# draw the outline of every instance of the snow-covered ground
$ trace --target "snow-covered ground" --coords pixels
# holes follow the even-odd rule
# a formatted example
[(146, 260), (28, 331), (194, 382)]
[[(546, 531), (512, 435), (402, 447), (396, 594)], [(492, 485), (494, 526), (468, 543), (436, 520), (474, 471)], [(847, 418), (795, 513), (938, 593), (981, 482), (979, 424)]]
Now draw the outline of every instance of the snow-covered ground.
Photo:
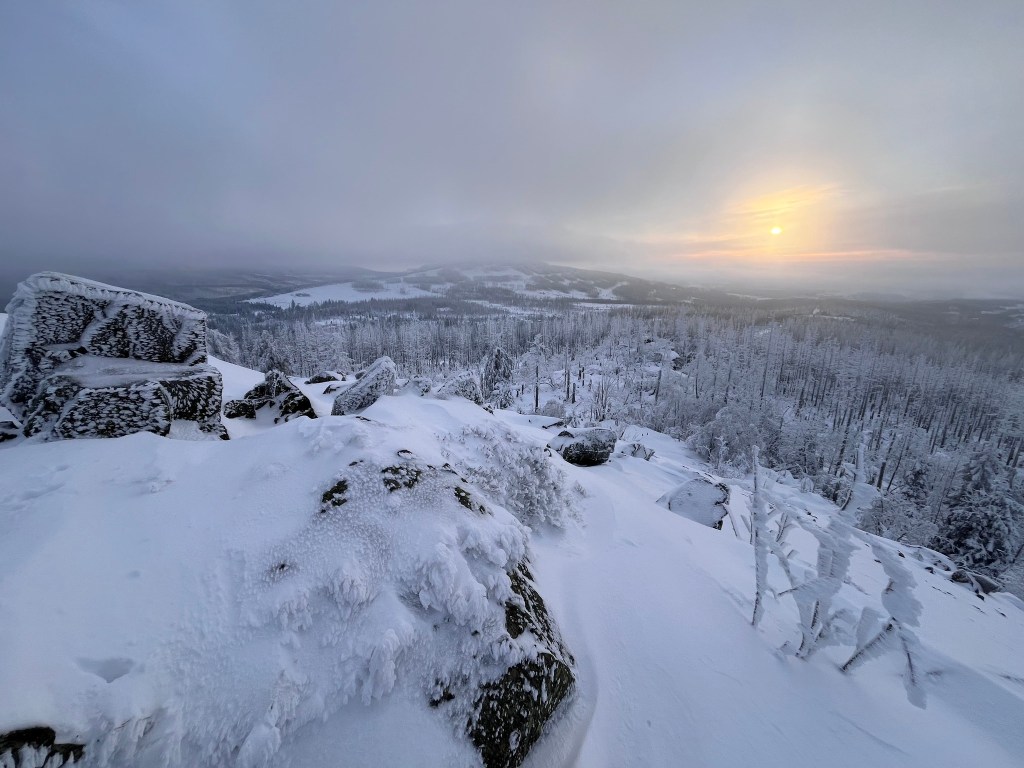
[[(409, 395), (383, 398), (359, 416), (301, 419), (274, 428), (270, 422), (230, 420), (231, 442), (181, 442), (143, 434), (123, 438), (0, 447), (0, 648), (0, 732), (36, 724), (52, 725), (64, 739), (113, 728), (111, 765), (183, 764), (408, 766), (475, 765), (478, 757), (443, 712), (426, 706), (415, 670), (428, 674), (438, 648), (407, 643), (421, 628), (400, 623), (404, 613), (378, 601), (372, 620), (349, 626), (275, 582), (271, 567), (286, 553), (298, 563), (300, 583), (313, 584), (333, 552), (303, 532), (321, 494), (338, 470), (361, 457), (385, 458), (401, 447), (434, 462), (471, 458), (486, 447), (482, 435), (509, 432), (525, 444), (545, 445), (552, 419), (483, 409), (458, 399), (443, 401)], [(797, 612), (781, 569), (772, 565), (767, 610), (758, 629), (751, 626), (755, 560), (743, 524), (750, 514), (748, 483), (730, 480), (729, 519), (720, 531), (698, 525), (654, 503), (661, 495), (705, 469), (679, 442), (660, 434), (631, 427), (624, 438), (656, 450), (651, 461), (616, 454), (607, 465), (579, 469), (551, 456), (575, 499), (576, 513), (564, 528), (535, 523), (528, 542), (538, 587), (577, 661), (578, 690), (528, 759), (527, 766), (922, 766), (1020, 767), (1024, 761), (1024, 609), (1005, 593), (980, 598), (903, 550), (923, 612), (918, 634), (925, 708), (908, 702), (901, 656), (893, 651), (846, 675), (837, 668), (852, 652), (852, 640), (823, 650), (806, 662), (778, 650), (799, 637)], [(836, 603), (858, 614), (866, 605), (879, 609), (888, 578), (870, 548), (859, 541)], [(836, 508), (784, 481), (769, 486), (770, 501), (815, 525), (826, 525)], [(214, 360), (225, 376), (225, 398), (241, 397), (262, 375)], [(814, 569), (816, 539), (799, 528), (789, 537), (796, 569)], [(168, 751), (128, 759), (130, 742), (154, 727)], [(395, 550), (408, 558), (428, 556), (414, 547), (423, 516), (402, 518), (411, 533)], [(330, 413), (323, 385), (300, 385), (320, 415)], [(374, 648), (392, 647), (393, 682), (372, 663)], [(501, 512), (487, 535), (508, 535), (520, 525)], [(381, 592), (409, 563), (392, 561)]]
[(380, 288), (372, 290), (359, 289), (351, 282), (336, 283), (301, 289), (295, 291), (252, 300), (256, 302), (270, 304), (283, 308), (287, 308), (294, 304), (298, 306), (307, 306), (328, 301), (347, 302), (361, 302), (373, 299), (408, 299), (440, 295), (436, 292), (424, 290), (400, 281), (380, 283)]

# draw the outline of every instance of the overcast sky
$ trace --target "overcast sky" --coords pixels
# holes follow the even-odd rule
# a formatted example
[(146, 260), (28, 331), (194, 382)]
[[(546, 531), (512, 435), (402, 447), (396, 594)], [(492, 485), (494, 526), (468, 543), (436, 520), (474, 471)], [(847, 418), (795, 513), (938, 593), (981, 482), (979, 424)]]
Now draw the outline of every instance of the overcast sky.
[(352, 265), (394, 269), (445, 261), (541, 260), (699, 283), (937, 292), (973, 295), (1024, 295), (1024, 0), (885, 0), (881, 2), (538, 2), (298, 2), (294, 0), (96, 0), (40, 2), (0, 2), (0, 257), (8, 270), (87, 269), (101, 261), (139, 266)]

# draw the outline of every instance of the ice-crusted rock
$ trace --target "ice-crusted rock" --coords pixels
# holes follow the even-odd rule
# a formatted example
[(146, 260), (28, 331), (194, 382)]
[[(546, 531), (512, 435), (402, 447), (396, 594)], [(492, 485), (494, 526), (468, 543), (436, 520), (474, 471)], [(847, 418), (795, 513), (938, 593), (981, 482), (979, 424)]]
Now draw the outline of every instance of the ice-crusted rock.
[(290, 380), (281, 370), (271, 370), (265, 376), (265, 380), (246, 393), (243, 399), (228, 401), (224, 406), (224, 415), (228, 418), (255, 418), (257, 411), (267, 407), (274, 415), (274, 423), (282, 423), (301, 416), (318, 418), (309, 400)]
[(0, 734), (0, 768), (60, 768), (80, 762), (84, 753), (84, 745), (73, 743), (59, 743), (54, 729), (44, 726), (35, 726)]
[(607, 462), (613, 452), (616, 441), (616, 434), (613, 430), (602, 428), (564, 430), (555, 438), (549, 442), (548, 447), (556, 451), (568, 462), (580, 466), (594, 466)]
[(0, 399), (24, 425), (24, 435), (50, 439), (81, 437), (116, 437), (142, 431), (166, 435), (174, 421), (195, 422), (202, 434), (227, 438), (219, 417), (222, 389), (221, 374), (207, 363), (205, 313), (188, 306), (160, 298), (57, 273), (39, 273), (22, 282), (8, 308), (9, 318), (0, 341)]
[(658, 504), (681, 516), (709, 527), (720, 528), (727, 513), (726, 505), (729, 501), (730, 495), (728, 487), (721, 483), (715, 483), (707, 479), (698, 477), (684, 482), (658, 499)]
[(368, 408), (381, 397), (392, 393), (396, 383), (397, 370), (394, 361), (389, 357), (385, 356), (378, 359), (357, 375), (358, 381), (335, 398), (331, 415), (345, 415)]
[(511, 392), (511, 384), (513, 377), (515, 365), (513, 358), (500, 347), (495, 347), (488, 358), (481, 377), (481, 387), (483, 398), (501, 408), (506, 408), (510, 406), (514, 399)]
[(436, 395), (440, 398), (461, 397), (479, 405), (483, 404), (480, 388), (472, 373), (464, 371), (448, 379), (437, 388)]
[(205, 312), (180, 303), (63, 274), (44, 272), (32, 276), (21, 283), (7, 309), (9, 316), (0, 345), (0, 398), (18, 418), (24, 415), (44, 379), (72, 359), (85, 355), (187, 365), (207, 363)]

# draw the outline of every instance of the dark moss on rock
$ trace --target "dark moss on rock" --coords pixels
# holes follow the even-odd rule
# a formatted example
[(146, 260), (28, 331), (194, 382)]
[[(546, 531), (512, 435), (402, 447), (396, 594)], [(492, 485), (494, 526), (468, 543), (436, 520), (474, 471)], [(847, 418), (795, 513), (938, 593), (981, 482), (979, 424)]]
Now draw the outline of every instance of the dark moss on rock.
[(326, 512), (343, 505), (349, 501), (347, 495), (349, 487), (348, 479), (341, 478), (329, 489), (323, 493), (321, 503), (321, 511)]
[(411, 489), (417, 484), (422, 476), (423, 472), (420, 468), (409, 465), (386, 467), (380, 471), (384, 475), (383, 482), (386, 488), (391, 492), (397, 491), (401, 488)]
[(48, 768), (58, 768), (81, 761), (84, 755), (84, 745), (72, 743), (58, 743), (54, 729), (43, 726), (36, 726), (0, 734), (0, 765), (11, 765), (18, 768), (25, 759), (31, 760), (32, 765), (44, 765)]
[(543, 649), (533, 657), (512, 666), (497, 680), (482, 686), (467, 728), (469, 736), (480, 753), (486, 768), (514, 768), (520, 765), (543, 732), (546, 725), (560, 704), (575, 686), (574, 659), (565, 647), (540, 595), (536, 590), (526, 563), (522, 561), (510, 575), (514, 598), (506, 603), (506, 629), (514, 640), (529, 631)]

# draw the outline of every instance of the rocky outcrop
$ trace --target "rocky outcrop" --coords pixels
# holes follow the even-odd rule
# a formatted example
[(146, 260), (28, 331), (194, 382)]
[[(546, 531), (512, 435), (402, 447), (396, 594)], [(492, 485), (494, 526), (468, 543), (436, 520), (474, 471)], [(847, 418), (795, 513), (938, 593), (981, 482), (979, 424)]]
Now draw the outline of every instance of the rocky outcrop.
[(519, 766), (539, 738), (547, 722), (575, 685), (574, 660), (562, 642), (560, 635), (535, 587), (527, 563), (523, 560), (510, 575), (515, 598), (506, 602), (506, 630), (514, 641), (525, 634), (538, 644), (536, 655), (510, 667), (497, 681), (483, 686), (475, 703), (468, 727), (469, 736), (480, 753), (487, 768), (502, 768)]
[(54, 729), (44, 726), (36, 726), (0, 734), (0, 766), (18, 768), (33, 768), (37, 766), (44, 768), (59, 768), (79, 762), (84, 754), (84, 745), (72, 743), (58, 743)]
[(207, 364), (205, 313), (183, 304), (58, 273), (40, 273), (21, 283), (7, 310), (10, 316), (0, 343), (0, 399), (24, 425), (24, 435), (52, 439), (79, 437), (115, 437), (143, 431), (167, 435), (174, 421), (196, 422), (201, 432), (218, 437), (227, 437), (219, 418), (222, 388), (220, 372)]
[(608, 461), (614, 449), (616, 441), (616, 435), (613, 430), (602, 428), (592, 428), (588, 429), (580, 429), (564, 430), (548, 444), (548, 447), (556, 451), (568, 462), (580, 466), (594, 466), (602, 464)]
[(460, 373), (444, 382), (438, 388), (436, 392), (437, 397), (444, 399), (452, 397), (460, 397), (468, 400), (478, 405), (482, 405), (483, 401), (480, 389), (474, 376), (469, 371)]
[(657, 500), (658, 504), (681, 516), (712, 528), (720, 529), (727, 512), (727, 506), (730, 496), (729, 490), (726, 485), (698, 477), (684, 482)]
[(371, 405), (384, 395), (391, 394), (395, 388), (397, 372), (395, 364), (390, 357), (385, 356), (380, 358), (358, 374), (358, 381), (335, 398), (331, 415), (344, 415), (363, 410)]
[(281, 370), (272, 370), (265, 375), (265, 380), (246, 393), (243, 399), (229, 401), (224, 406), (224, 415), (228, 418), (255, 418), (258, 411), (266, 409), (273, 414), (274, 423), (286, 422), (299, 417), (318, 418), (309, 400)]
[[(447, 642), (468, 649), (464, 659), (452, 659), (453, 669), (439, 671), (437, 683), (430, 694), (430, 702), (466, 724), (466, 732), (488, 768), (513, 768), (520, 765), (541, 735), (545, 725), (575, 685), (574, 660), (537, 589), (524, 552), (513, 555), (503, 568), (494, 565), (510, 552), (493, 553), (497, 559), (484, 566), (488, 574), (474, 572), (481, 582), (489, 585), (476, 596), (478, 616), (471, 618), (462, 600), (437, 599), (449, 591), (445, 584), (454, 572), (453, 552), (442, 546), (434, 554), (441, 559), (422, 566), (428, 585), (415, 585), (409, 610), (435, 616), (435, 632), (445, 632)], [(389, 509), (418, 511), (419, 516), (438, 514), (441, 520), (452, 517), (466, 527), (488, 526), (495, 513), (451, 465), (437, 467), (418, 460), (410, 451), (401, 450), (394, 464), (380, 466), (371, 461), (356, 461), (322, 493), (319, 510), (323, 526), (343, 525), (361, 518), (361, 509), (386, 506), (379, 496), (386, 496)], [(473, 557), (479, 543), (467, 541), (467, 556)], [(505, 544), (514, 552), (519, 547), (511, 540)]]

